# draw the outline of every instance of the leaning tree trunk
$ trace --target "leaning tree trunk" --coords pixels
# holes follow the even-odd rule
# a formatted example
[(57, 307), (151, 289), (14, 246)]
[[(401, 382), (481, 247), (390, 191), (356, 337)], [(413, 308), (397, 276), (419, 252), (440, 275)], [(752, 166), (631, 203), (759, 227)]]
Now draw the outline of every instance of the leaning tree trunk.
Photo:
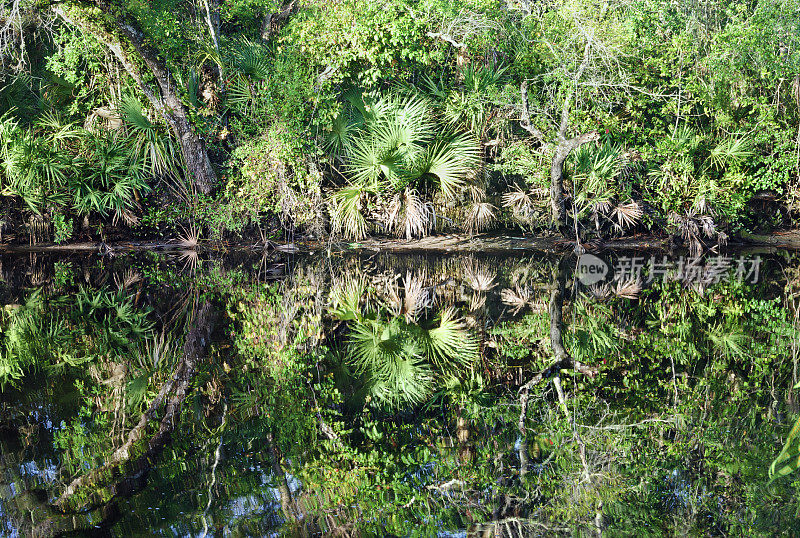
[[(178, 421), (179, 412), (188, 392), (199, 362), (205, 356), (216, 321), (216, 311), (210, 302), (205, 302), (198, 311), (193, 326), (186, 335), (182, 357), (169, 380), (165, 382), (157, 395), (129, 433), (125, 443), (110, 455), (105, 465), (73, 480), (53, 504), (59, 511), (68, 513), (83, 512), (108, 503), (116, 497), (128, 495), (141, 486), (140, 482), (132, 483), (128, 475), (145, 476), (155, 456), (167, 442)], [(156, 421), (163, 409), (157, 428), (150, 428)], [(156, 430), (148, 436), (148, 430)]]
[[(205, 144), (194, 131), (188, 119), (188, 112), (177, 92), (178, 86), (165, 61), (158, 52), (146, 42), (146, 37), (138, 22), (126, 9), (104, 0), (64, 2), (64, 3), (83, 7), (90, 6), (98, 8), (107, 20), (99, 22), (90, 20), (71, 10), (69, 12), (60, 7), (56, 7), (56, 12), (66, 21), (77, 26), (96, 37), (108, 47), (136, 82), (151, 104), (165, 119), (179, 143), (184, 160), (189, 181), (199, 190), (204, 193), (209, 193), (216, 181), (216, 175), (211, 165)], [(131, 46), (149, 69), (156, 83), (155, 87), (145, 80), (135, 61), (129, 55), (127, 44)]]

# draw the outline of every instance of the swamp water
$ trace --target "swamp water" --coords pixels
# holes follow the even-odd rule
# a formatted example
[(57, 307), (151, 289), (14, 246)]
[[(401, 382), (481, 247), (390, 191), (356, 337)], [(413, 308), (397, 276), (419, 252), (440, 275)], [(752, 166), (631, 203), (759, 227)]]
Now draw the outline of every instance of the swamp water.
[(798, 533), (798, 482), (793, 474), (769, 483), (768, 468), (780, 451), (797, 412), (800, 256), (789, 252), (712, 254), (699, 259), (632, 252), (580, 257), (348, 254), (329, 257), (237, 254), (214, 259), (189, 251), (174, 255), (151, 253), (122, 257), (3, 256), (2, 262), (0, 349), (0, 535), (337, 536), (769, 535)]

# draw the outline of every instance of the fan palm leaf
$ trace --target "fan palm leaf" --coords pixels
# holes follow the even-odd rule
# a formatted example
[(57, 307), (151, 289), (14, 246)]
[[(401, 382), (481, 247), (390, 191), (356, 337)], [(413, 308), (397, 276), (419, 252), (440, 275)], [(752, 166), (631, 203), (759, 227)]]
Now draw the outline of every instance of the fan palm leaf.
[(171, 138), (162, 135), (156, 126), (146, 117), (138, 100), (129, 97), (122, 100), (119, 106), (121, 115), (127, 127), (131, 130), (135, 162), (146, 175), (154, 177), (170, 173), (174, 175), (178, 159), (176, 149)]
[(364, 191), (358, 186), (349, 186), (338, 190), (332, 195), (331, 213), (334, 230), (337, 233), (343, 232), (346, 237), (357, 240), (366, 236), (367, 228), (367, 223), (361, 211), (362, 210), (361, 199)]
[(265, 46), (246, 38), (240, 40), (234, 45), (233, 59), (234, 67), (241, 73), (258, 80), (264, 80), (269, 77), (272, 71), (269, 52)]
[(474, 172), (479, 162), (479, 154), (477, 145), (471, 135), (463, 134), (448, 140), (443, 140), (431, 145), (416, 164), (415, 175), (420, 177), (428, 175), (435, 178), (442, 193), (448, 199), (454, 199), (460, 190), (465, 186), (467, 177)]
[(731, 164), (738, 163), (753, 155), (750, 149), (748, 140), (744, 138), (731, 138), (722, 141), (712, 149), (709, 154), (710, 165), (719, 170)]
[(451, 367), (455, 365), (463, 366), (472, 364), (477, 358), (479, 349), (477, 342), (467, 329), (464, 321), (458, 318), (454, 309), (448, 308), (441, 312), (437, 326), (423, 333), (423, 339), (426, 356), (435, 364), (442, 368)]

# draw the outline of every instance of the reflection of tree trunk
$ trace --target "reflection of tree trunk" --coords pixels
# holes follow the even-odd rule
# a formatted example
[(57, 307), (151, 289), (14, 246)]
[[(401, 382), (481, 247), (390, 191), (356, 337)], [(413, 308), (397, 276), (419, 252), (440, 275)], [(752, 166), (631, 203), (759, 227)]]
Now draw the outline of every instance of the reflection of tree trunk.
[(98, 521), (113, 521), (119, 516), (115, 506), (105, 506), (101, 511), (78, 515), (72, 514), (68, 515), (59, 513), (53, 506), (47, 503), (47, 493), (42, 490), (27, 490), (14, 494), (13, 490), (24, 486), (28, 480), (19, 474), (24, 460), (24, 451), (17, 455), (4, 441), (0, 446), (0, 504), (4, 518), (9, 526), (21, 536), (44, 537), (55, 536), (73, 532), (97, 529)]
[(270, 433), (267, 437), (269, 457), (273, 473), (277, 482), (277, 487), (280, 497), (281, 508), (284, 515), (285, 519), (291, 523), (296, 533), (302, 536), (307, 536), (308, 532), (303, 524), (299, 509), (289, 486), (286, 472), (281, 463), (281, 455), (274, 441), (274, 436)]
[[(211, 303), (205, 302), (199, 310), (194, 325), (186, 336), (182, 359), (178, 364), (171, 378), (166, 382), (134, 428), (129, 432), (126, 442), (110, 456), (106, 464), (72, 481), (54, 504), (63, 511), (79, 511), (106, 503), (118, 495), (130, 494), (141, 485), (128, 477), (125, 471), (132, 469), (138, 477), (149, 470), (150, 460), (166, 443), (175, 426), (180, 408), (184, 400), (198, 364), (210, 342), (215, 322), (216, 313)], [(164, 412), (156, 431), (150, 438), (146, 439), (147, 429), (162, 408)]]
[(462, 406), (458, 411), (456, 421), (456, 437), (459, 447), (459, 459), (463, 462), (468, 462), (472, 460), (474, 455), (474, 452), (470, 443), (469, 442), (470, 432), (468, 420), (463, 415), (464, 411)]
[(567, 259), (562, 259), (554, 269), (553, 282), (550, 297), (549, 309), (550, 325), (550, 341), (555, 361), (552, 365), (537, 374), (520, 389), (521, 412), (518, 427), (521, 433), (525, 433), (525, 418), (530, 389), (544, 380), (557, 375), (561, 369), (571, 369), (590, 376), (596, 375), (598, 369), (583, 364), (573, 359), (564, 347), (562, 335), (563, 329), (563, 306), (567, 275), (568, 263)]
[[(216, 181), (216, 175), (211, 165), (205, 145), (194, 131), (188, 117), (188, 112), (177, 92), (178, 86), (165, 61), (158, 52), (147, 43), (147, 39), (138, 22), (128, 11), (106, 0), (95, 0), (91, 2), (81, 2), (93, 6), (113, 21), (112, 27), (108, 28), (94, 21), (79, 16), (73, 11), (68, 12), (57, 6), (56, 11), (67, 23), (75, 25), (99, 39), (118, 59), (130, 76), (134, 79), (153, 107), (164, 117), (179, 143), (190, 180), (201, 192), (208, 194)], [(156, 83), (156, 87), (147, 82), (140, 71), (136, 61), (129, 55), (127, 43), (131, 45), (146, 66)]]
[(525, 437), (524, 432), (520, 437), (519, 447), (518, 451), (518, 455), (520, 462), (520, 468), (519, 473), (520, 477), (526, 476), (529, 470), (529, 464), (528, 445), (526, 435)]

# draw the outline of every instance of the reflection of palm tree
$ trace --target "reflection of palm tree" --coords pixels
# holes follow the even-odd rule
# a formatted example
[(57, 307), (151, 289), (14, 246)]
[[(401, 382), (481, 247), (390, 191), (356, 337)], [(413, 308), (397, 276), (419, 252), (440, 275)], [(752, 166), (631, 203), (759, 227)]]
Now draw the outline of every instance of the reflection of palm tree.
[(463, 267), (464, 273), (464, 278), (470, 287), (477, 292), (485, 292), (490, 290), (496, 286), (495, 279), (497, 273), (488, 266), (470, 258), (465, 262)]
[(405, 403), (419, 404), (430, 395), (436, 378), (453, 376), (457, 367), (469, 365), (477, 358), (478, 344), (465, 328), (463, 321), (457, 319), (454, 310), (448, 309), (442, 312), (437, 321), (427, 326), (407, 322), (404, 316), (395, 316), (384, 319), (380, 314), (363, 317), (353, 324), (350, 339), (348, 358), (358, 372), (366, 374), (372, 395), (380, 402), (390, 407), (397, 407)]

